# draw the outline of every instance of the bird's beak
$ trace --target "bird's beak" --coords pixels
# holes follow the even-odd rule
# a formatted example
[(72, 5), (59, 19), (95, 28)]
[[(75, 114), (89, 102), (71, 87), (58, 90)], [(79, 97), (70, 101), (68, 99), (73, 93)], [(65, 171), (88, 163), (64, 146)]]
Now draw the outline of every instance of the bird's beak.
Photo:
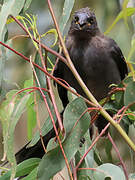
[(90, 22), (89, 24), (86, 18), (82, 16), (78, 19), (80, 20), (75, 23), (79, 25), (79, 29), (82, 30), (83, 28), (83, 27), (87, 26), (91, 26)]

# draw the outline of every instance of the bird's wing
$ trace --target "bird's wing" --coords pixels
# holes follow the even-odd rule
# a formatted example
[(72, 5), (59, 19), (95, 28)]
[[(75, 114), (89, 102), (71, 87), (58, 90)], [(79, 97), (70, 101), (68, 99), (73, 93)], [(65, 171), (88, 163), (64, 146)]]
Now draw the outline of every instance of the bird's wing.
[(110, 42), (111, 48), (110, 47), (111, 51), (111, 55), (115, 61), (119, 70), (121, 78), (122, 81), (128, 73), (127, 65), (124, 57), (121, 50), (114, 40), (110, 39), (111, 43)]

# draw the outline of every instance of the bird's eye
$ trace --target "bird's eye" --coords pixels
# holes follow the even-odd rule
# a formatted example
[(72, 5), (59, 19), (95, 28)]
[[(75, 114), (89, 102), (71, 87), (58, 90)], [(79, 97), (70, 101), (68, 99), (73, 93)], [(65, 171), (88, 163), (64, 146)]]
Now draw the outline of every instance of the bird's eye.
[(91, 24), (93, 24), (94, 20), (94, 18), (90, 17), (86, 20)]
[(79, 21), (79, 17), (77, 16), (74, 17), (76, 23), (77, 22)]

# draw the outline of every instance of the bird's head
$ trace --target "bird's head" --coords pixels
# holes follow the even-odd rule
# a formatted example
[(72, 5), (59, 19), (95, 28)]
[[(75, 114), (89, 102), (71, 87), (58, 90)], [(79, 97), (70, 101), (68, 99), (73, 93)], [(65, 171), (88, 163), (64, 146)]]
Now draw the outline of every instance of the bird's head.
[(85, 8), (83, 8), (75, 12), (75, 14), (74, 14), (70, 29), (70, 31), (69, 32), (74, 34), (75, 33), (83, 34), (81, 33), (85, 34), (84, 33), (92, 35), (96, 34), (96, 33), (98, 29), (96, 18), (96, 17), (94, 13), (95, 12), (89, 11), (91, 10), (87, 7)]

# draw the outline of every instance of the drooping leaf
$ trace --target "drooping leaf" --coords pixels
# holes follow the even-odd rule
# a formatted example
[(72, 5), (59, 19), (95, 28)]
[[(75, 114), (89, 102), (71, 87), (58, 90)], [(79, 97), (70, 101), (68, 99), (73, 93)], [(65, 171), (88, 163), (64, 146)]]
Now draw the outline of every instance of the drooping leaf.
[(33, 129), (36, 125), (36, 112), (34, 106), (35, 108), (34, 102), (33, 104), (34, 98), (32, 93), (26, 105), (27, 109), (27, 132), (28, 140), (31, 140), (32, 139), (32, 135)]
[(3, 129), (4, 147), (4, 155), (7, 156), (8, 161), (12, 164), (11, 169), (11, 179), (13, 179), (15, 175), (16, 171), (16, 162), (14, 152), (14, 131), (17, 123), (25, 108), (27, 102), (30, 96), (29, 94), (22, 97), (17, 97), (16, 99), (12, 99), (15, 91), (11, 91), (7, 96), (7, 100), (5, 100), (1, 106), (0, 113), (0, 119), (2, 123)]
[[(48, 116), (48, 117), (45, 121), (44, 125), (42, 126), (41, 131), (42, 136), (45, 136), (53, 127), (52, 122), (50, 116)], [(29, 144), (28, 147), (30, 147), (36, 144), (40, 138), (40, 135), (38, 130), (36, 133)], [(57, 119), (56, 116), (56, 114), (55, 116), (53, 112), (53, 116), (55, 123)]]
[(135, 50), (135, 38), (133, 38), (131, 42), (131, 46), (130, 50), (128, 54), (127, 61), (133, 63), (135, 63), (131, 58), (133, 57)]
[[(76, 156), (75, 156), (76, 164), (77, 165), (81, 158), (87, 151), (92, 142), (91, 141), (89, 133), (89, 129), (86, 134), (84, 136), (85, 141), (83, 145), (80, 148), (79, 152), (77, 152)], [(95, 164), (94, 155), (94, 148), (90, 150), (85, 158), (79, 167), (80, 168), (93, 168)], [(77, 177), (79, 180), (84, 179), (84, 180), (86, 179), (87, 180), (89, 176), (91, 178), (89, 179), (95, 180), (93, 176), (93, 171), (88, 169), (83, 169), (85, 170), (81, 170), (77, 172)], [(78, 154), (78, 159), (76, 159), (77, 158), (77, 154)], [(79, 154), (80, 152), (80, 156)]]
[[(39, 85), (35, 79), (37, 87), (39, 86), (40, 83), (40, 87), (43, 88), (47, 88), (46, 81), (46, 77), (45, 73), (40, 70), (41, 69), (35, 68), (36, 74), (39, 81)], [(40, 56), (38, 52), (37, 51), (35, 58), (35, 63), (42, 67), (44, 67), (42, 65)], [(51, 106), (48, 94), (46, 91), (43, 91), (43, 92), (46, 97), (49, 107), (51, 108)], [(43, 99), (42, 95), (41, 97), (40, 95), (41, 99)]]
[(128, 83), (124, 94), (124, 103), (127, 107), (129, 104), (135, 103), (135, 82), (133, 81), (132, 81)]
[[(90, 170), (84, 169), (80, 169), (82, 170), (78, 170), (77, 173), (77, 180), (96, 180), (91, 178), (93, 178), (93, 176), (89, 173), (91, 173)], [(77, 165), (80, 160), (82, 156), (82, 154), (78, 151), (75, 155), (75, 164)], [(85, 160), (83, 160), (83, 161), (79, 167), (80, 168), (87, 168), (87, 166)]]
[(60, 25), (59, 23), (61, 33), (63, 34), (64, 29), (69, 18), (73, 7), (75, 2), (75, 0), (65, 0), (62, 14), (60, 21)]
[[(87, 108), (86, 104), (84, 102), (81, 98), (78, 98), (76, 99), (70, 103), (68, 105), (65, 110), (64, 115), (64, 124), (66, 136), (63, 143), (62, 144), (64, 151), (68, 161), (68, 163), (75, 154), (79, 148), (80, 140), (81, 137), (85, 134), (89, 127), (90, 122), (90, 118), (89, 113), (85, 113), (83, 116), (82, 113), (84, 113)], [(46, 154), (45, 155), (41, 161), (40, 166), (39, 164), (38, 178), (39, 180), (43, 180), (44, 179), (48, 180), (54, 175), (62, 169), (65, 165), (65, 161), (63, 155), (59, 146), (58, 147), (50, 151)]]
[(127, 17), (127, 7), (129, 0), (124, 0), (122, 8), (123, 10), (123, 18), (126, 25), (128, 28)]
[[(118, 21), (124, 17), (124, 14), (123, 9), (118, 15), (114, 21), (110, 27), (109, 25), (109, 27), (104, 34), (108, 34), (116, 24)], [(129, 7), (128, 9), (127, 7), (126, 14), (127, 18), (128, 16), (132, 16), (135, 12), (135, 8), (133, 8)]]
[(105, 141), (104, 145), (105, 143), (105, 148), (106, 154), (108, 158), (108, 162), (112, 162), (112, 156), (111, 152), (112, 148), (112, 144), (109, 139), (105, 139), (104, 141)]
[[(21, 163), (17, 166), (16, 173), (15, 177), (18, 177), (26, 175), (32, 172), (34, 168), (35, 169), (36, 168), (41, 160), (42, 159), (36, 158), (32, 158), (27, 160), (26, 160)], [(1, 177), (0, 176), (0, 180), (9, 180), (11, 175), (11, 171), (9, 171), (6, 173)]]
[[(32, 136), (32, 131), (36, 124), (36, 113), (34, 107), (34, 97), (32, 93), (26, 105), (27, 109), (27, 132), (28, 140), (31, 140)], [(33, 87), (33, 79), (28, 79), (30, 80), (26, 80), (24, 83), (24, 88), (28, 88)], [(28, 90), (24, 91), (27, 92), (27, 91)]]
[(37, 177), (38, 167), (37, 167), (33, 169), (29, 175), (22, 179), (25, 180), (35, 180)]
[(24, 5), (25, 0), (11, 0), (13, 1), (9, 0), (5, 0), (1, 9), (0, 16), (0, 40), (2, 40), (2, 36), (4, 28), (6, 24), (7, 19), (9, 15), (17, 16), (22, 9)]
[[(42, 88), (46, 88), (46, 78), (44, 72), (41, 72), (41, 70), (37, 68), (35, 68), (36, 74), (39, 80), (40, 85)], [(35, 58), (35, 63), (41, 66), (42, 67), (41, 59), (39, 54), (37, 51)], [(45, 95), (47, 95), (46, 91), (45, 93), (44, 91)], [(37, 85), (38, 87), (38, 84)]]
[(25, 3), (23, 8), (23, 12), (25, 12), (29, 7), (32, 1), (33, 0), (25, 0)]

